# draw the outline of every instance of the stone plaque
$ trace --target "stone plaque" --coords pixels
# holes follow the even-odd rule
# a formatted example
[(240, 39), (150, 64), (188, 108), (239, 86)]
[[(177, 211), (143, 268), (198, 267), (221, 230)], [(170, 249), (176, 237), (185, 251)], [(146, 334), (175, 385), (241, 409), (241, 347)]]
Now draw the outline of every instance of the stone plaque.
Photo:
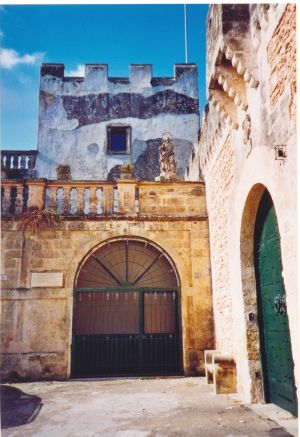
[(63, 287), (63, 273), (61, 272), (31, 272), (31, 287)]

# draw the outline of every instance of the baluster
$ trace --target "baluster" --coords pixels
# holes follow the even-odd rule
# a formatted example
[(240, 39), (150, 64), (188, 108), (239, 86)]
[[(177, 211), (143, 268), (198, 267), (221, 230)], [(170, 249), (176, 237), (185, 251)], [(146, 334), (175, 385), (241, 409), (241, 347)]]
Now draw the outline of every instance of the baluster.
[(27, 160), (28, 177), (31, 178), (35, 178), (36, 176), (35, 164), (36, 162), (36, 156), (34, 155), (28, 155)]
[(33, 155), (29, 155), (28, 158), (28, 169), (33, 170), (35, 166), (35, 156)]
[(63, 214), (68, 215), (70, 211), (70, 195), (71, 187), (64, 187), (63, 204)]
[(86, 190), (82, 187), (78, 187), (80, 188), (77, 188), (77, 203), (76, 207), (77, 211), (77, 214), (82, 215), (84, 214), (85, 201), (84, 200), (84, 190)]
[(24, 185), (23, 192), (23, 211), (27, 211), (28, 209), (28, 202), (29, 190), (28, 185)]
[(135, 189), (135, 212), (138, 213), (139, 213), (139, 206), (140, 208), (139, 201), (139, 189), (137, 186)]
[(49, 209), (54, 210), (56, 213), (56, 201), (57, 191), (56, 187), (48, 187), (49, 191)]
[(16, 200), (15, 203), (15, 213), (17, 214), (21, 214), (23, 209), (23, 201), (24, 203), (23, 193), (24, 189), (23, 186), (19, 186), (21, 185), (17, 186)]
[(2, 211), (3, 215), (8, 215), (9, 213), (10, 208), (11, 204), (11, 186), (4, 186), (4, 193), (2, 203)]
[(18, 169), (18, 157), (19, 159), (18, 155), (13, 155), (12, 158), (12, 168), (14, 169)]
[(26, 155), (21, 155), (20, 162), (20, 169), (25, 169), (26, 167)]
[(63, 188), (62, 187), (58, 187), (57, 190), (57, 197), (56, 208), (56, 212), (59, 214), (63, 214), (64, 192)]
[(103, 212), (103, 190), (102, 188), (98, 188), (96, 192), (98, 200), (97, 214), (102, 214)]
[(97, 187), (90, 187), (89, 205), (89, 213), (92, 214), (97, 214), (97, 206), (98, 202), (97, 193), (96, 194)]
[(119, 201), (119, 192), (118, 187), (114, 187), (113, 196), (113, 213), (115, 213), (120, 212)]
[(73, 215), (76, 213), (77, 209), (77, 192), (75, 187), (72, 187), (70, 191), (70, 209), (69, 213)]

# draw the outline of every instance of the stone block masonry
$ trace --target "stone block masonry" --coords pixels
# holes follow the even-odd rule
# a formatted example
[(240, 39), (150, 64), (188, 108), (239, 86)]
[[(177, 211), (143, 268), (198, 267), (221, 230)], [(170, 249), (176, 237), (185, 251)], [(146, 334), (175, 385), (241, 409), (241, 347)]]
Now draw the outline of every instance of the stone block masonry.
[[(183, 370), (186, 375), (195, 375), (203, 373), (203, 351), (214, 347), (213, 323), (208, 226), (205, 202), (205, 188), (203, 183), (174, 182), (170, 183), (141, 182), (139, 212), (132, 211), (133, 188), (138, 181), (120, 181), (120, 207), (118, 213), (106, 212), (88, 215), (68, 213), (66, 208), (63, 220), (51, 229), (43, 230), (38, 235), (30, 231), (20, 231), (18, 220), (13, 221), (7, 217), (2, 220), (2, 316), (1, 365), (3, 378), (66, 378), (70, 377), (74, 282), (79, 268), (87, 255), (107, 242), (122, 239), (136, 239), (157, 245), (172, 259), (177, 270), (180, 284), (180, 317)], [(78, 181), (79, 188), (85, 185), (92, 188), (90, 181)], [(65, 181), (65, 187), (77, 185), (75, 181)], [(112, 184), (105, 183), (104, 188), (110, 189)], [(129, 202), (122, 202), (125, 196)], [(40, 196), (34, 191), (39, 202)]]
[[(291, 98), (289, 109), (290, 116), (296, 123), (296, 37), (296, 4), (289, 4), (278, 25), (268, 45), (267, 53), (270, 66), (270, 96), (271, 106), (274, 107), (286, 89), (290, 90)], [(289, 74), (287, 74), (287, 66), (290, 66), (289, 70)]]
[[(267, 189), (273, 201), (278, 221), (282, 262), (283, 267), (282, 274), (285, 290), (296, 386), (298, 385), (298, 316), (296, 310), (298, 304), (296, 271), (297, 267), (297, 215), (295, 206), (297, 202), (296, 177), (297, 172), (296, 105), (296, 4), (240, 5), (211, 5), (207, 20), (207, 94), (209, 101), (201, 120), (201, 124), (186, 172), (186, 179), (191, 181), (203, 178), (206, 185), (206, 199), (209, 219), (215, 336), (217, 348), (233, 353), (237, 364), (237, 389), (246, 402), (261, 402), (266, 394), (263, 389), (262, 349), (260, 343), (256, 281), (254, 262), (254, 233), (257, 210), (263, 192)], [(281, 146), (285, 154), (281, 157), (276, 154), (276, 146)]]
[(233, 341), (234, 337), (232, 297), (230, 287), (230, 275), (228, 257), (230, 240), (229, 229), (229, 217), (228, 213), (230, 208), (229, 198), (233, 182), (233, 150), (231, 137), (228, 136), (216, 161), (212, 170), (211, 177), (214, 183), (208, 185), (209, 193), (209, 212), (211, 232), (211, 238), (210, 240), (212, 256), (214, 260), (213, 278), (214, 290), (214, 309), (216, 329), (218, 335), (216, 339), (216, 349), (222, 348), (231, 354), (233, 351)]

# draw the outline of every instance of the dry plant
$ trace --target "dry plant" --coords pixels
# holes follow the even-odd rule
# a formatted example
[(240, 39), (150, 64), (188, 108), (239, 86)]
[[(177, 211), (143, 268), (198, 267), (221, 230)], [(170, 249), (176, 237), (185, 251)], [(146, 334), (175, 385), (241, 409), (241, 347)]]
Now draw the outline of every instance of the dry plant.
[(51, 209), (43, 209), (32, 207), (29, 210), (23, 213), (19, 216), (17, 218), (20, 224), (20, 230), (24, 231), (29, 230), (36, 234), (43, 230), (47, 230), (52, 228), (62, 221), (62, 217), (53, 210)]

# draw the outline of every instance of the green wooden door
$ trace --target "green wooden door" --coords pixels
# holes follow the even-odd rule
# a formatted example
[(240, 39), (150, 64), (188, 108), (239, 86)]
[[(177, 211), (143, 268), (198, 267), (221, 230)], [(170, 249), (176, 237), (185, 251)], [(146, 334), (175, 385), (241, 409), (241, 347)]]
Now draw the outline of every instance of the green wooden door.
[(297, 400), (294, 379), (294, 367), (291, 348), (289, 326), (285, 298), (286, 294), (282, 274), (282, 265), (279, 232), (275, 209), (269, 193), (265, 192), (260, 203), (256, 220), (255, 235), (255, 263), (257, 290), (259, 325), (265, 398), (266, 402), (271, 402), (297, 415)]

